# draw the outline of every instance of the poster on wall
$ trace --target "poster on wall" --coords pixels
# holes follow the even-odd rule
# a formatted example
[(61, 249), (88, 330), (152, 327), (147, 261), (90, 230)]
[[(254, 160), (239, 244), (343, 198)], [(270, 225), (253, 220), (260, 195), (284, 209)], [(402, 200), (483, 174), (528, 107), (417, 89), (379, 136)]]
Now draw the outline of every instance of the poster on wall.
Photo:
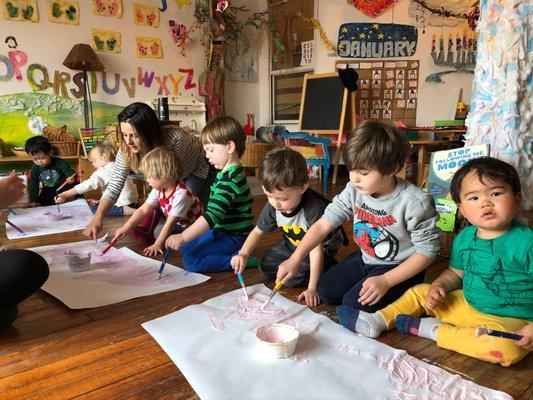
[(137, 36), (135, 37), (136, 47), (136, 53), (138, 58), (152, 58), (159, 59), (163, 58), (163, 51), (161, 41), (159, 38), (154, 38)]
[(133, 7), (134, 23), (137, 25), (147, 26), (154, 27), (159, 27), (160, 20), (159, 13), (159, 9), (155, 6), (150, 4), (142, 3), (133, 3)]
[(40, 21), (39, 20), (37, 0), (2, 0), (2, 8), (4, 19), (8, 20), (17, 21), (32, 22), (36, 23)]
[(48, 20), (52, 22), (65, 24), (78, 25), (80, 16), (80, 9), (78, 1), (62, 0), (47, 0), (47, 12)]
[(109, 30), (97, 29), (93, 28), (92, 31), (93, 44), (93, 48), (98, 51), (106, 52), (121, 53), (121, 36), (120, 32), (108, 31)]
[(353, 58), (389, 58), (406, 57), (414, 55), (416, 51), (418, 34), (417, 29), (413, 26), (409, 25), (368, 23), (346, 23), (339, 26), (338, 43), (338, 48), (339, 56)]
[(95, 15), (112, 17), (117, 18), (122, 18), (122, 0), (92, 0), (92, 8)]
[(226, 79), (231, 81), (252, 82), (258, 82), (258, 47), (255, 45), (257, 37), (253, 37), (249, 40), (236, 42), (236, 46), (227, 46), (224, 56), (224, 63), (226, 74)]

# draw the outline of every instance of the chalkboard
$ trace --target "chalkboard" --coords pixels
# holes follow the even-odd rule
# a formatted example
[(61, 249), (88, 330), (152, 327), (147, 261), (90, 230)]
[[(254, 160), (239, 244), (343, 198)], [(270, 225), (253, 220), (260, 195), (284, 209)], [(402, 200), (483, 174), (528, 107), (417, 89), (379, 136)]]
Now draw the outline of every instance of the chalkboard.
[(312, 133), (325, 134), (338, 134), (342, 132), (344, 121), (348, 91), (344, 87), (337, 73), (330, 74), (307, 74), (304, 79), (299, 125), (301, 130)]

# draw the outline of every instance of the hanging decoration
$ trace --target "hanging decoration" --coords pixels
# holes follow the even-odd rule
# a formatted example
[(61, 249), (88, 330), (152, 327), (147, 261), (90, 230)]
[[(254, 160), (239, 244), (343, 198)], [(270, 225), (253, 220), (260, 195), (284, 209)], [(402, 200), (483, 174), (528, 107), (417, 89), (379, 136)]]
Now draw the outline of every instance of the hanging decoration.
[(366, 23), (346, 23), (339, 26), (338, 45), (339, 56), (351, 58), (387, 58), (406, 57), (414, 55), (416, 51), (418, 36), (418, 32), (416, 28), (410, 25)]
[(224, 12), (228, 7), (229, 5), (229, 1), (225, 0), (218, 0), (218, 2), (216, 6), (216, 11), (220, 12)]
[(177, 23), (173, 20), (169, 20), (169, 31), (173, 42), (180, 50), (180, 54), (185, 57), (185, 50), (188, 43), (191, 40), (190, 35), (192, 31), (188, 29), (185, 25)]
[(432, 38), (431, 55), (435, 65), (442, 67), (452, 67), (454, 69), (431, 74), (424, 80), (431, 83), (443, 83), (441, 76), (452, 73), (474, 73), (476, 62), (477, 41), (476, 34), (470, 32), (465, 28), (463, 32), (456, 32), (455, 42), (451, 32), (449, 34), (447, 44), (447, 52), (444, 51), (444, 38), (441, 32), (438, 42), (438, 52), (437, 49), (437, 39), (434, 34)]
[(330, 40), (328, 38), (326, 34), (324, 29), (321, 24), (317, 19), (313, 18), (308, 18), (304, 16), (300, 12), (296, 14), (298, 18), (314, 26), (314, 28), (318, 30), (321, 42), (327, 50), (331, 53), (336, 53), (337, 50)]
[(399, 0), (347, 0), (348, 3), (351, 4), (360, 11), (373, 18), (377, 17), (379, 15)]

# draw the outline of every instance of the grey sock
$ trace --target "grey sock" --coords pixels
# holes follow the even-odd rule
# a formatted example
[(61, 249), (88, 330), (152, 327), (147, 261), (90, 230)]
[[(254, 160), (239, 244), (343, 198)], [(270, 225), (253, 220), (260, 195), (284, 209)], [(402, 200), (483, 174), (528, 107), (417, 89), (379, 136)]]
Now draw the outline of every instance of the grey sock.
[(386, 330), (387, 326), (385, 320), (379, 312), (373, 313), (367, 313), (363, 311), (359, 311), (359, 314), (355, 324), (355, 331), (358, 333), (370, 338), (377, 338), (380, 334)]
[(426, 318), (421, 318), (420, 322), (419, 331), (419, 336), (435, 341), (436, 341), (436, 334), (438, 329), (442, 323), (441, 321), (435, 318), (428, 317)]

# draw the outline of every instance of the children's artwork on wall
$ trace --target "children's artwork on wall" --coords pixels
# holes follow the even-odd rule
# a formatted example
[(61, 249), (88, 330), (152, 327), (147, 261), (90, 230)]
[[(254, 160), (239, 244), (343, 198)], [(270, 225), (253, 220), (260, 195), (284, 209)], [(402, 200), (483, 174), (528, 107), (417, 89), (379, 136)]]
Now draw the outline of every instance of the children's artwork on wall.
[(93, 40), (93, 48), (98, 51), (106, 52), (121, 53), (121, 33), (119, 32), (93, 28), (91, 31)]
[(176, 0), (177, 5), (180, 10), (183, 6), (187, 5), (191, 5), (191, 0)]
[(235, 46), (227, 46), (224, 55), (224, 65), (226, 74), (225, 78), (231, 81), (249, 82), (254, 83), (258, 81), (258, 49), (256, 45), (257, 41), (257, 37), (255, 35), (247, 40), (237, 41)]
[(136, 49), (136, 53), (138, 58), (154, 58), (159, 59), (163, 58), (163, 51), (161, 41), (159, 38), (155, 38), (135, 36)]
[(52, 22), (75, 25), (79, 24), (80, 13), (80, 9), (78, 1), (64, 0), (47, 0), (47, 12), (48, 20)]
[(147, 26), (154, 27), (158, 27), (160, 22), (159, 10), (157, 6), (145, 3), (133, 3), (133, 11), (134, 23), (137, 25)]
[(2, 8), (4, 19), (8, 20), (17, 21), (32, 22), (36, 23), (39, 22), (39, 18), (37, 0), (2, 0)]
[(340, 57), (359, 58), (386, 58), (405, 57), (414, 55), (416, 51), (418, 35), (417, 29), (413, 26), (409, 25), (368, 23), (346, 23), (339, 26), (338, 41), (338, 52)]
[[(354, 334), (323, 315), (314, 312), (304, 305), (294, 303), (278, 293), (262, 311), (261, 306), (271, 291), (262, 284), (247, 287), (250, 299), (246, 300), (240, 288), (197, 305), (193, 305), (141, 325), (153, 337), (180, 370), (200, 398), (205, 399), (223, 398), (228, 399), (245, 397), (249, 399), (340, 399), (369, 398), (432, 399), (437, 398), (472, 399), (474, 394), (479, 398), (510, 400), (510, 395), (489, 389), (413, 357), (403, 350), (396, 350), (383, 343)], [(290, 358), (274, 360), (261, 348), (255, 334), (256, 328), (273, 323), (289, 324), (300, 332), (295, 352)], [(365, 379), (353, 379), (364, 375)]]
[[(45, 258), (50, 268), (50, 275), (42, 289), (58, 299), (71, 309), (79, 309), (104, 306), (135, 298), (173, 290), (207, 281), (210, 277), (195, 273), (191, 273), (167, 263), (161, 277), (158, 281), (158, 272), (161, 262), (153, 259), (141, 256), (127, 248), (112, 248), (102, 256), (101, 251), (107, 246), (107, 242), (95, 243), (91, 240), (81, 242), (56, 245), (44, 246), (31, 249)], [(77, 255), (86, 262), (81, 269), (80, 262), (72, 263)]]
[(111, 17), (118, 18), (122, 18), (122, 0), (92, 0), (92, 10), (95, 15)]
[(91, 211), (87, 203), (84, 199), (78, 199), (71, 202), (63, 203), (59, 208), (55, 205), (43, 207), (38, 207), (22, 209), (17, 209), (16, 214), (10, 214), (9, 220), (25, 233), (21, 233), (10, 225), (6, 224), (6, 236), (10, 239), (15, 239), (47, 235), (84, 229), (86, 225), (92, 217)]

